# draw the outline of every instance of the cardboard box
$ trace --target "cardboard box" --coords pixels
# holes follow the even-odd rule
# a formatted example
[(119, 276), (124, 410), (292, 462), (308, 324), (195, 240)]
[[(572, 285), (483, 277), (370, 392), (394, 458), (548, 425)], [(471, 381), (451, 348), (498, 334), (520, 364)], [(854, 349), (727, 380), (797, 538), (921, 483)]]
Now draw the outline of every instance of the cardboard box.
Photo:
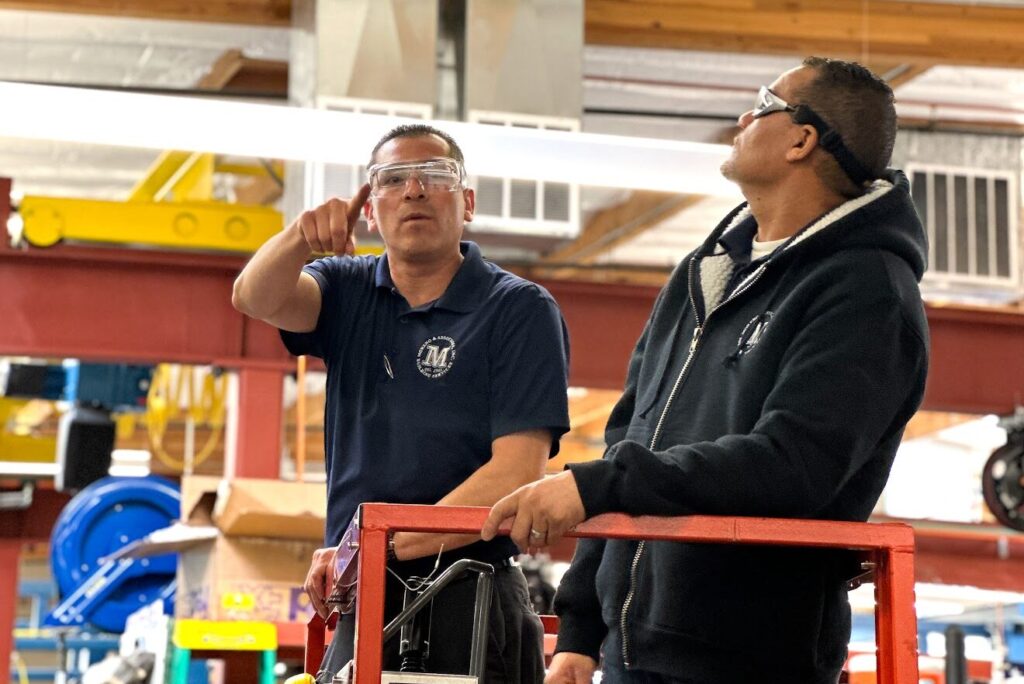
[(312, 609), (302, 587), (313, 554), (319, 544), (303, 541), (218, 535), (215, 539), (183, 551), (179, 558), (175, 604), (175, 617), (220, 620), (234, 619), (279, 622), (307, 621), (312, 615)]
[(326, 486), (322, 483), (306, 483), (259, 479), (237, 479), (229, 480), (206, 476), (193, 476), (182, 479), (182, 518), (192, 525), (214, 525), (226, 535), (322, 541), (326, 516)]
[(126, 557), (152, 556), (174, 551), (179, 553), (174, 617), (220, 620), (249, 620), (279, 622), (306, 621), (312, 614), (312, 608), (302, 589), (313, 553), (322, 543), (326, 506), (325, 485), (248, 479), (222, 480), (210, 477), (187, 477), (182, 480), (182, 507), (184, 522), (155, 532), (115, 555)]

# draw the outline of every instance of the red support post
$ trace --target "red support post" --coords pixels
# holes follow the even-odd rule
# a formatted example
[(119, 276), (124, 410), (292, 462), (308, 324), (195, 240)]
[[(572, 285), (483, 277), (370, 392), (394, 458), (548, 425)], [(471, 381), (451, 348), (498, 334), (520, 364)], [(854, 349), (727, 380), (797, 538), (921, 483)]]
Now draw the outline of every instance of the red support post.
[[(44, 486), (34, 491), (31, 505), (27, 508), (0, 510), (0, 684), (8, 684), (10, 672), (10, 656), (13, 645), (13, 633), (18, 595), (18, 580), (22, 545), (32, 542), (44, 542), (49, 539), (53, 524), (70, 497), (64, 493), (58, 493)], [(21, 484), (16, 480), (4, 481), (3, 488)]]
[(879, 684), (899, 684), (918, 681), (917, 623), (914, 608), (914, 555), (912, 551), (889, 549), (882, 549), (876, 552), (878, 559), (875, 572), (877, 671)]
[(0, 177), (0, 234), (6, 233), (8, 220), (12, 209), (11, 200), (12, 179), (8, 178)]
[(381, 678), (384, 619), (384, 604), (386, 553), (388, 527), (363, 523), (360, 536), (358, 583), (359, 597), (356, 602), (355, 659), (354, 684), (379, 684)]
[(236, 432), (236, 451), (233, 472), (224, 472), (226, 477), (279, 479), (283, 429), (283, 384), (287, 365), (270, 362), (249, 362), (238, 366), (239, 390)]
[(314, 674), (318, 672), (326, 644), (326, 631), (327, 625), (325, 621), (319, 614), (314, 612), (307, 624), (305, 639), (304, 672)]
[(11, 655), (13, 647), (13, 627), (15, 622), (18, 593), (18, 585), (19, 565), (22, 540), (15, 538), (0, 538), (0, 684), (6, 684), (10, 681)]

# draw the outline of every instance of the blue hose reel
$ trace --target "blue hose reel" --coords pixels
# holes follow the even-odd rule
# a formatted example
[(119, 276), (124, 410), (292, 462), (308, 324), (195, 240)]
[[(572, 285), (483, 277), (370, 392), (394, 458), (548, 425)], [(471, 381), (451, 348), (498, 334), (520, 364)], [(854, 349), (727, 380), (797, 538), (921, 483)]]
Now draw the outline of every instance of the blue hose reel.
[(176, 553), (138, 559), (104, 560), (109, 556), (128, 544), (173, 523), (180, 515), (180, 493), (178, 487), (169, 481), (155, 477), (134, 478), (106, 477), (86, 487), (67, 504), (56, 521), (51, 537), (51, 566), (62, 601), (45, 619), (46, 626), (63, 627), (81, 627), (87, 624), (108, 632), (123, 632), (127, 617), (138, 609), (159, 599), (164, 601), (166, 611), (171, 612), (175, 587)]

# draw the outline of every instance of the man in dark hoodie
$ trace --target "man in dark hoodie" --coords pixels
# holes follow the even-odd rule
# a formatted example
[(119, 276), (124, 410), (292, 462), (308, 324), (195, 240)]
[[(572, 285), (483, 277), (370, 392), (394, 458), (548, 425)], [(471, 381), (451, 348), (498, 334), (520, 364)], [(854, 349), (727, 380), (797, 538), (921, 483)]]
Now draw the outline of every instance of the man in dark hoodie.
[[(511, 537), (522, 548), (547, 546), (582, 519), (610, 511), (659, 515), (709, 514), (866, 521), (883, 488), (905, 426), (921, 402), (928, 361), (928, 334), (918, 283), (925, 268), (925, 238), (902, 173), (887, 169), (897, 129), (892, 90), (863, 66), (811, 57), (760, 92), (754, 108), (739, 117), (740, 131), (721, 172), (740, 186), (747, 201), (729, 214), (701, 247), (682, 261), (659, 296), (630, 362), (626, 387), (608, 422), (603, 460), (571, 465), (566, 472), (520, 489), (495, 504), (482, 535), (489, 539), (503, 519), (514, 517)], [(851, 622), (845, 582), (854, 573), (848, 553), (807, 549), (582, 539), (554, 600), (562, 624), (547, 683), (588, 683), (602, 655), (605, 682), (835, 683), (844, 661)]]

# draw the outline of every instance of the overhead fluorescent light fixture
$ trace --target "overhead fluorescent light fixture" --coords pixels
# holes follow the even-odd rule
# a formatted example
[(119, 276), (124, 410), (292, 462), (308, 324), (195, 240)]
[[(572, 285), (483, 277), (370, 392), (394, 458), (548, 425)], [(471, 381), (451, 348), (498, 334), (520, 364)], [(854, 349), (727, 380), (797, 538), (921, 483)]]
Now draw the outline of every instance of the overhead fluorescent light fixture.
[[(9, 104), (0, 118), (0, 137), (49, 140), (163, 150), (176, 149), (265, 158), (352, 165), (366, 163), (373, 145), (390, 128), (401, 123), (425, 123), (418, 120), (279, 105), (19, 83), (0, 81), (0, 100)], [(730, 146), (660, 139), (531, 129), (447, 121), (432, 122), (458, 140), (468, 159), (468, 171), (473, 175), (572, 183), (587, 186), (641, 189), (690, 194), (739, 197), (738, 188), (720, 175), (719, 167), (729, 154)]]

